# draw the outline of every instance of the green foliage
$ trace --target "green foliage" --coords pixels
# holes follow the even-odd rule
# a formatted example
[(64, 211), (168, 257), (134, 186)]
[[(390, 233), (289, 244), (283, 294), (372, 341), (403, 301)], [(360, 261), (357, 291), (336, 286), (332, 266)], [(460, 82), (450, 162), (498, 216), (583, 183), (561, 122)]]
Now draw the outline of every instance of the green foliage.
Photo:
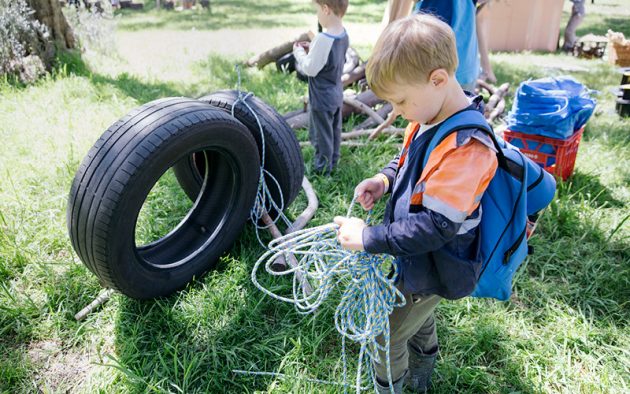
[(24, 0), (0, 0), (0, 76), (10, 76), (17, 77), (21, 83), (30, 83), (34, 81), (45, 72), (44, 61), (46, 48), (42, 39), (48, 37), (48, 29), (32, 17), (33, 11)]
[(83, 51), (94, 51), (109, 55), (113, 54), (115, 49), (116, 18), (114, 18), (113, 11), (109, 1), (99, 3), (99, 7), (92, 7), (88, 9), (81, 7), (66, 7), (64, 10), (64, 15), (72, 29), (74, 35)]

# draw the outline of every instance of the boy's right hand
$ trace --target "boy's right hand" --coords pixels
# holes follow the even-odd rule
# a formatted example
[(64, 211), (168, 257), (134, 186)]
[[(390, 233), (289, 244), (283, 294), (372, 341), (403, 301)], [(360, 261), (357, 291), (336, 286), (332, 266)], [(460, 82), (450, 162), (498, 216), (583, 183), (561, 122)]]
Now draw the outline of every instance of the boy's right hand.
[(310, 46), (310, 42), (306, 41), (297, 41), (299, 42), (294, 42), (293, 46), (294, 50), (298, 47), (299, 47), (303, 48), (307, 54)]
[(377, 201), (384, 195), (385, 191), (385, 184), (380, 176), (376, 176), (364, 180), (357, 185), (355, 189), (355, 194), (357, 197), (356, 201), (360, 203), (364, 210), (368, 210), (372, 209), (376, 201)]

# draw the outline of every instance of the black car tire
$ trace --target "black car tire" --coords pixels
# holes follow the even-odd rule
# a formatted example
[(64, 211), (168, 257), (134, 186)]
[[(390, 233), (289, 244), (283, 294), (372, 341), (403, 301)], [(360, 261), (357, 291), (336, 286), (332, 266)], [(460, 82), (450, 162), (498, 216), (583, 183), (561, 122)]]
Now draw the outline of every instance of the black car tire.
[[(219, 257), (233, 244), (247, 220), (255, 197), (260, 168), (256, 142), (249, 131), (239, 122), (228, 114), (197, 100), (182, 98), (169, 98), (148, 103), (136, 109), (110, 127), (97, 141), (79, 167), (71, 188), (67, 212), (68, 229), (73, 246), (79, 257), (99, 279), (104, 287), (113, 288), (133, 298), (145, 299), (168, 295), (183, 287), (194, 277), (198, 277), (214, 266)], [(175, 164), (190, 157), (194, 152), (208, 162), (198, 197), (184, 219), (167, 235), (147, 245), (136, 246), (135, 229), (139, 213), (150, 191), (164, 173)]]

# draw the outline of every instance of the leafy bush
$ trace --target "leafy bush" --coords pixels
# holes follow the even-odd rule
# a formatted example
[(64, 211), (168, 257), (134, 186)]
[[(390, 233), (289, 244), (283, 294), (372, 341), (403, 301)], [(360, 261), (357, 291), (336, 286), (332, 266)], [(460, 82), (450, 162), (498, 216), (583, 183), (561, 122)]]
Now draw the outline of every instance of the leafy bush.
[(67, 7), (64, 13), (80, 45), (81, 49), (85, 52), (97, 52), (103, 54), (111, 54), (115, 46), (115, 36), (116, 22), (114, 17), (112, 8), (108, 1), (102, 1), (96, 3), (88, 9), (83, 7)]
[(24, 0), (0, 0), (0, 75), (15, 75), (24, 83), (32, 82), (45, 72), (44, 59), (50, 51), (48, 41), (49, 33), (48, 28), (32, 17), (34, 12)]

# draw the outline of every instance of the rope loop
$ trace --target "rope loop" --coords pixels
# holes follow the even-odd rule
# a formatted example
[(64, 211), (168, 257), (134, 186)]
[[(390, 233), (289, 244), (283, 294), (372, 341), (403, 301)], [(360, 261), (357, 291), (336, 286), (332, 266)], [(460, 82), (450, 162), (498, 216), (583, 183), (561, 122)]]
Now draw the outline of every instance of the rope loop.
[[(252, 281), (257, 288), (274, 299), (293, 304), (298, 312), (302, 314), (312, 313), (323, 304), (331, 293), (338, 287), (344, 289), (334, 315), (335, 327), (342, 337), (343, 385), (347, 391), (347, 370), (345, 340), (348, 339), (360, 345), (355, 386), (357, 393), (362, 389), (362, 371), (364, 367), (375, 388), (377, 383), (370, 363), (385, 363), (387, 367), (389, 386), (393, 394), (393, 387), (389, 362), (389, 349), (390, 337), (389, 316), (395, 307), (399, 307), (405, 304), (404, 296), (395, 286), (398, 273), (393, 257), (388, 255), (373, 255), (366, 252), (357, 252), (343, 249), (337, 240), (338, 225), (332, 223), (294, 232), (269, 242), (268, 249), (255, 263), (251, 276)], [(261, 266), (265, 266), (265, 272), (273, 276), (292, 276), (292, 296), (276, 294), (260, 284), (258, 274)], [(274, 271), (271, 266), (278, 257), (285, 257), (291, 254), (295, 256), (298, 264), (280, 272)], [(313, 289), (312, 293), (307, 294), (299, 279), (307, 280)], [(386, 352), (386, 360), (380, 360), (378, 351)], [(352, 210), (355, 200), (354, 198), (348, 210), (348, 218)]]

